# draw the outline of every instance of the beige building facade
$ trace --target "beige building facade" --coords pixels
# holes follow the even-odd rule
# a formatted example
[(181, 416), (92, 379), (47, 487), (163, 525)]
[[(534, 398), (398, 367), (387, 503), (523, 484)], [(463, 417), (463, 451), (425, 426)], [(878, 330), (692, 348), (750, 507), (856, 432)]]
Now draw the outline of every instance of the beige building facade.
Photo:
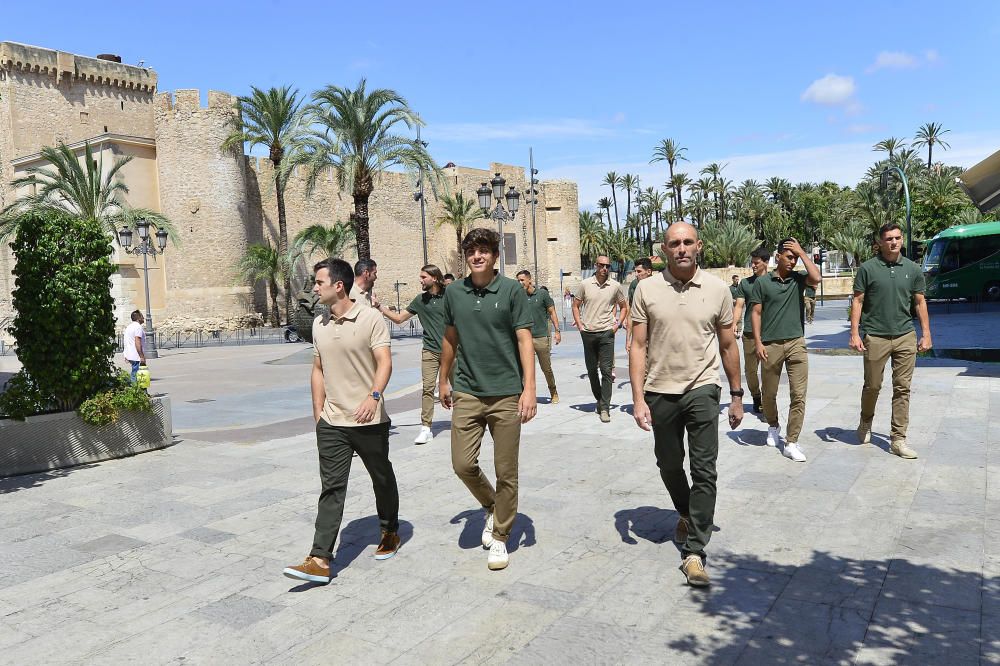
[[(9, 183), (30, 168), (44, 166), (40, 149), (63, 142), (81, 155), (89, 142), (95, 158), (108, 169), (122, 155), (133, 158), (119, 173), (129, 189), (128, 205), (155, 210), (169, 217), (179, 237), (167, 247), (166, 255), (149, 258), (150, 307), (157, 326), (180, 328), (191, 317), (234, 320), (249, 313), (266, 311), (264, 286), (241, 283), (235, 266), (248, 245), (277, 238), (277, 218), (272, 166), (269, 160), (220, 150), (236, 109), (234, 95), (209, 90), (205, 105), (198, 90), (158, 91), (156, 72), (103, 57), (93, 58), (9, 42), (0, 42), (0, 208), (20, 196)], [(534, 219), (524, 197), (514, 220), (504, 224), (507, 275), (538, 265), (539, 282), (556, 294), (562, 273), (564, 286), (574, 288), (580, 273), (577, 186), (571, 181), (543, 181), (539, 184)], [(399, 282), (399, 300), (405, 305), (419, 290), (417, 274), (423, 262), (420, 204), (414, 200), (415, 182), (405, 173), (383, 172), (369, 203), (372, 256), (380, 264), (375, 293), (384, 302), (395, 304)], [(436, 223), (443, 212), (437, 195), (460, 192), (476, 201), (476, 189), (498, 172), (522, 193), (529, 189), (523, 166), (491, 164), (488, 170), (448, 165), (436, 193), (425, 187), (428, 261), (455, 275), (464, 272), (453, 227)], [(354, 207), (350, 192), (341, 191), (329, 173), (307, 197), (301, 174), (292, 174), (285, 195), (289, 237), (309, 225), (347, 222)], [(114, 242), (117, 273), (111, 281), (118, 320), (123, 326), (133, 308), (145, 309), (142, 258), (122, 252)], [(12, 316), (13, 257), (7, 245), (0, 247), (0, 323)], [(300, 262), (299, 276), (308, 273), (306, 262)], [(496, 226), (492, 221), (479, 220), (481, 226)]]

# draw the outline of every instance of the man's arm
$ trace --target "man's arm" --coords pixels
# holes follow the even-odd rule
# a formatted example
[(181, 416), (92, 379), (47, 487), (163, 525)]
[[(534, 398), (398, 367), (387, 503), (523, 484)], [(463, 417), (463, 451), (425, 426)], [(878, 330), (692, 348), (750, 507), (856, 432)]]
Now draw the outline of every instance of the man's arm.
[(354, 412), (355, 421), (360, 424), (371, 422), (376, 414), (379, 400), (384, 400), (384, 395), (377, 400), (370, 394), (376, 391), (382, 394), (387, 386), (392, 373), (391, 349), (389, 344), (373, 349), (372, 353), (376, 363), (376, 369), (373, 384), (370, 388), (369, 394)]
[(561, 340), (561, 332), (560, 332), (558, 319), (554, 305), (548, 307), (548, 314), (553, 326), (553, 329), (555, 344), (560, 344)]
[(932, 341), (929, 322), (929, 316), (926, 299), (924, 294), (919, 292), (914, 294), (915, 306), (919, 323), (921, 328), (921, 337), (918, 343), (918, 351), (926, 351), (932, 348)]
[[(723, 366), (731, 391), (741, 391), (740, 354), (736, 338), (732, 326), (726, 325), (719, 325), (717, 331), (719, 340), (720, 354)], [(742, 398), (730, 395), (729, 424), (731, 429), (735, 429), (743, 419), (743, 409)]]
[(523, 389), (518, 402), (518, 412), (522, 424), (526, 423), (536, 416), (537, 408), (535, 373), (535, 356), (530, 328), (520, 328), (515, 331), (517, 340), (518, 351), (523, 374)]
[(648, 327), (646, 322), (633, 322), (630, 328), (631, 338), (631, 345), (628, 350), (630, 383), (632, 388), (633, 404), (633, 415), (637, 424), (642, 430), (650, 431), (652, 424), (651, 412), (644, 398), (644, 389), (646, 370), (646, 358)]
[(377, 308), (381, 314), (397, 325), (401, 325), (413, 317), (413, 313), (407, 310), (405, 310), (397, 313), (390, 310), (387, 306), (381, 305)]
[(450, 379), (452, 373), (458, 341), (457, 329), (451, 325), (447, 325), (442, 341), (442, 348), (439, 373), (439, 397), (442, 406), (447, 409), (452, 408), (453, 400)]
[[(865, 346), (860, 334), (860, 322), (864, 297), (864, 292), (855, 291), (853, 297), (850, 318), (850, 338), (849, 347), (860, 352), (865, 352)], [(925, 304), (924, 313), (926, 318), (926, 306)]]
[(314, 421), (318, 422), (325, 406), (326, 397), (322, 366), (321, 360), (319, 356), (315, 356), (310, 380), (312, 400)]
[(575, 327), (582, 332), (583, 328), (581, 321), (580, 308), (581, 303), (582, 305), (582, 300), (574, 296), (572, 304), (572, 313)]
[(746, 306), (746, 300), (742, 297), (738, 297), (736, 300), (733, 315), (734, 319), (733, 324), (733, 329), (736, 335), (740, 335), (743, 318), (744, 310)]
[(629, 312), (629, 307), (628, 303), (624, 298), (618, 302), (619, 311), (619, 315), (617, 319), (615, 331), (616, 331), (624, 326), (624, 322), (627, 320)]
[(134, 344), (142, 365), (146, 365), (146, 358), (144, 353), (143, 340), (143, 335), (138, 335), (140, 336), (135, 336)]
[(754, 302), (751, 306), (751, 322), (755, 345), (756, 352), (759, 359), (763, 361), (767, 361), (767, 352), (761, 340), (762, 318), (762, 304)]
[(815, 264), (796, 239), (792, 238), (783, 245), (783, 250), (792, 250), (797, 257), (801, 259), (806, 270), (806, 285), (813, 287), (817, 286), (821, 280), (821, 274), (819, 269)]

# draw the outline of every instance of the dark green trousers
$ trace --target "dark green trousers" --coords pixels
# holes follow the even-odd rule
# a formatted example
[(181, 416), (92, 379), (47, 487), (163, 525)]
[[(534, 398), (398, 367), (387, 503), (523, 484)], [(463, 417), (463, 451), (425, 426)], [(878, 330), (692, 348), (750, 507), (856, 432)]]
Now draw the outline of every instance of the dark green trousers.
[[(678, 395), (646, 392), (645, 399), (651, 411), (655, 455), (662, 479), (678, 513), (690, 517), (687, 542), (682, 545), (682, 558), (693, 553), (705, 558), (705, 548), (710, 539), (713, 525), (716, 497), (720, 388), (715, 385), (706, 385)], [(690, 485), (683, 466), (685, 456), (684, 431), (687, 430), (691, 477)]]
[[(615, 337), (613, 330), (593, 332), (581, 331), (585, 362), (587, 369), (594, 398), (597, 403), (598, 411), (610, 411), (610, 405), (613, 385), (612, 372), (614, 365)], [(597, 376), (600, 369), (600, 378)]]
[(398, 531), (398, 491), (393, 468), (388, 456), (390, 422), (360, 427), (332, 426), (321, 417), (316, 428), (322, 490), (319, 498), (313, 547), (309, 555), (332, 559), (334, 547), (341, 525), (350, 470), (354, 452), (356, 452), (371, 476), (381, 529), (393, 532)]

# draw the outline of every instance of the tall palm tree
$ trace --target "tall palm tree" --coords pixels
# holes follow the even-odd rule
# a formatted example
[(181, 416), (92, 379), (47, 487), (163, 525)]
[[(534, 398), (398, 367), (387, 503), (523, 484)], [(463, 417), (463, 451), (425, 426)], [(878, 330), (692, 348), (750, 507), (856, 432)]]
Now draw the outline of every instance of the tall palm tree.
[(928, 150), (927, 168), (930, 169), (932, 164), (932, 153), (935, 143), (945, 149), (949, 149), (950, 145), (941, 139), (941, 135), (951, 130), (944, 129), (941, 123), (930, 122), (921, 126), (916, 133), (913, 145), (916, 149), (926, 145)]
[(322, 172), (331, 167), (341, 189), (349, 188), (355, 207), (350, 220), (354, 230), (360, 259), (371, 259), (371, 244), (369, 224), (369, 200), (381, 174), (390, 167), (401, 166), (410, 174), (421, 172), (431, 175), (434, 180), (440, 179), (440, 169), (420, 140), (394, 133), (394, 129), (400, 122), (410, 129), (425, 124), (403, 97), (391, 89), (369, 89), (363, 78), (354, 89), (330, 85), (314, 93), (308, 111), (312, 129), (306, 137), (299, 141), (286, 169), (302, 163), (307, 169), (306, 188), (311, 193)]
[(754, 236), (749, 229), (734, 220), (728, 220), (723, 222), (713, 221), (706, 224), (700, 231), (700, 237), (704, 244), (705, 262), (711, 266), (741, 266), (745, 264), (750, 253), (758, 247), (760, 243)]
[(436, 219), (437, 226), (448, 225), (454, 228), (456, 236), (456, 247), (458, 259), (455, 268), (458, 275), (462, 276), (464, 263), (463, 259), (462, 242), (464, 236), (469, 230), (474, 222), (485, 217), (476, 199), (466, 199), (460, 190), (453, 195), (444, 194), (440, 199), (444, 213)]
[(263, 279), (267, 287), (271, 304), (270, 320), (273, 326), (280, 326), (280, 316), (277, 297), (279, 281), (286, 280), (291, 272), (290, 260), (287, 254), (283, 254), (268, 241), (264, 243), (253, 244), (248, 246), (244, 254), (238, 261), (237, 268), (241, 278), (247, 282), (254, 284)]
[[(649, 163), (664, 161), (668, 161), (669, 173), (670, 177), (668, 183), (673, 182), (675, 164), (680, 160), (688, 160), (682, 155), (687, 149), (678, 145), (672, 138), (661, 139), (660, 144), (654, 149), (653, 156)], [(677, 211), (681, 210), (681, 205), (675, 190), (674, 192), (674, 199)]]
[(672, 176), (670, 183), (672, 187), (677, 207), (678, 219), (684, 219), (684, 210), (682, 194), (684, 188), (688, 186), (691, 182), (690, 177), (685, 173), (678, 173)]
[(852, 271), (872, 255), (872, 251), (874, 234), (869, 226), (860, 220), (852, 220), (843, 227), (832, 233), (826, 241), (830, 247), (841, 252), (850, 257)]
[(618, 262), (618, 279), (621, 280), (625, 271), (625, 264), (639, 257), (641, 251), (638, 244), (632, 236), (625, 230), (620, 231), (607, 234), (606, 245), (605, 251), (610, 260), (614, 262)]
[(11, 181), (11, 189), (30, 188), (34, 192), (14, 201), (0, 212), (0, 243), (16, 234), (20, 216), (27, 211), (49, 211), (68, 212), (99, 224), (117, 241), (117, 231), (120, 226), (134, 228), (138, 220), (144, 219), (157, 228), (166, 230), (174, 243), (179, 243), (178, 234), (168, 219), (159, 213), (143, 208), (131, 208), (124, 197), (130, 190), (119, 174), (120, 170), (132, 160), (132, 156), (117, 157), (105, 173), (102, 153), (99, 160), (95, 160), (89, 143), (85, 143), (83, 161), (66, 144), (60, 143), (57, 147), (46, 146), (40, 152), (47, 166), (27, 168), (26, 175)]
[[(612, 198), (615, 215), (615, 228), (620, 228), (620, 221), (617, 205), (616, 189), (619, 183), (619, 178), (616, 172), (612, 171), (607, 173), (601, 184), (606, 186), (610, 186), (612, 191)], [(610, 224), (608, 228), (612, 228)]]
[(598, 200), (597, 204), (598, 208), (606, 213), (608, 222), (608, 227), (611, 228), (611, 215), (612, 201), (608, 197), (603, 197)]
[(720, 222), (725, 220), (728, 214), (727, 204), (727, 200), (730, 196), (733, 190), (733, 185), (731, 180), (719, 177), (715, 187), (718, 198), (718, 208), (722, 218), (717, 218)]
[[(288, 174), (282, 171), (282, 164), (287, 153), (302, 135), (304, 128), (301, 109), (302, 101), (297, 91), (287, 86), (279, 88), (273, 87), (266, 91), (251, 86), (251, 95), (237, 97), (239, 113), (232, 118), (230, 132), (222, 142), (222, 149), (242, 152), (245, 145), (248, 151), (259, 145), (268, 148), (268, 157), (273, 166), (278, 219), (278, 252), (286, 256), (290, 249), (289, 245), (284, 195)], [(286, 321), (290, 318), (292, 297), (289, 273), (285, 278), (284, 287)]]
[(713, 201), (715, 205), (716, 220), (721, 221), (724, 216), (724, 209), (720, 208), (720, 196), (718, 188), (718, 184), (721, 177), (722, 171), (726, 165), (722, 165), (714, 162), (701, 169), (699, 173), (710, 177), (713, 191)]
[(637, 184), (637, 178), (631, 174), (627, 173), (620, 177), (618, 183), (619, 187), (625, 191), (627, 199), (626, 214), (626, 221), (631, 214), (632, 190)]
[(896, 151), (906, 147), (906, 143), (901, 139), (894, 137), (890, 137), (877, 143), (873, 147), (873, 151), (888, 152), (888, 159), (891, 161)]
[(586, 210), (579, 212), (578, 221), (579, 225), (580, 247), (580, 252), (590, 262), (604, 251), (605, 232), (601, 220), (591, 212)]
[(927, 239), (951, 225), (954, 217), (968, 201), (955, 182), (955, 178), (945, 173), (937, 173), (931, 172), (923, 179), (916, 191), (916, 201), (923, 207), (927, 214), (921, 226), (921, 231)]
[(316, 254), (326, 257), (341, 257), (353, 244), (353, 231), (350, 225), (337, 221), (333, 226), (327, 226), (320, 224), (313, 224), (297, 233), (293, 240), (294, 254), (311, 257)]

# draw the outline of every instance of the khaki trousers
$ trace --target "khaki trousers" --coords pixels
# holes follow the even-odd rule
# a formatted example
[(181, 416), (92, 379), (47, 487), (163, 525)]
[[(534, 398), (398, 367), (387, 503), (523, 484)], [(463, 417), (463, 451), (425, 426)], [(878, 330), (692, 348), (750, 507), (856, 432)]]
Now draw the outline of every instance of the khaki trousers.
[(775, 427), (779, 424), (776, 400), (782, 368), (786, 368), (789, 386), (790, 406), (785, 440), (789, 443), (797, 443), (803, 425), (808, 379), (808, 359), (804, 337), (791, 339), (772, 341), (764, 343), (768, 358), (763, 362), (762, 381), (762, 408), (770, 426)]
[(551, 364), (551, 338), (547, 336), (543, 337), (535, 337), (532, 339), (535, 353), (544, 376), (546, 380), (550, 395), (556, 393), (556, 384)]
[(743, 344), (743, 354), (746, 383), (746, 389), (756, 401), (761, 401), (761, 391), (759, 377), (759, 360), (756, 354), (755, 343), (752, 334), (745, 334), (742, 336)]
[(885, 337), (866, 335), (864, 341), (866, 349), (864, 353), (864, 384), (862, 392), (861, 420), (870, 424), (873, 419), (887, 361), (891, 358), (892, 366), (892, 396), (891, 441), (905, 440), (908, 424), (910, 390), (917, 352), (917, 337), (914, 330), (904, 335), (895, 337)]
[[(484, 508), (494, 513), (494, 539), (506, 542), (514, 522), (518, 504), (518, 461), (521, 425), (518, 413), (518, 395), (493, 397), (478, 397), (467, 393), (455, 392), (453, 410), (451, 436), (451, 452), (454, 471)], [(494, 441), (494, 463), (497, 481), (495, 490), (481, 469), (478, 461), (482, 440), (487, 427)]]
[(805, 297), (804, 311), (805, 317), (807, 323), (813, 323), (815, 311), (816, 299), (811, 297)]
[(438, 353), (423, 349), (421, 355), (422, 394), (421, 407), (421, 425), (427, 427), (431, 427), (433, 420), (434, 405), (435, 401), (434, 394), (440, 366), (440, 353)]

